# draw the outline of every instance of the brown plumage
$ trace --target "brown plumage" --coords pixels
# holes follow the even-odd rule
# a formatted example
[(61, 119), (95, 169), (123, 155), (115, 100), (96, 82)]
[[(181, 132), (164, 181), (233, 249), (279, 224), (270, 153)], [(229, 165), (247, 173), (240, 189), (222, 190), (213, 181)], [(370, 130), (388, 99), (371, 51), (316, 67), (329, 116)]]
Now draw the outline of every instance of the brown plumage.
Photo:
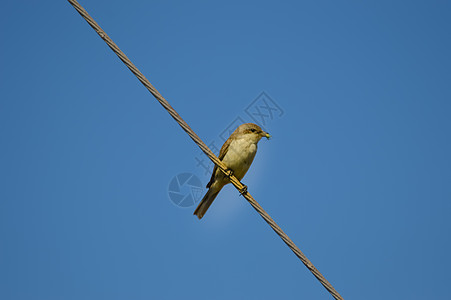
[[(257, 149), (257, 144), (262, 137), (270, 138), (270, 135), (262, 130), (258, 125), (251, 123), (247, 123), (239, 126), (231, 135), (222, 146), (218, 157), (233, 173), (240, 181), (242, 179), (248, 170), (255, 156)], [(230, 183), (228, 178), (215, 164), (211, 178), (206, 187), (209, 189), (194, 212), (200, 220), (202, 218), (224, 185)]]

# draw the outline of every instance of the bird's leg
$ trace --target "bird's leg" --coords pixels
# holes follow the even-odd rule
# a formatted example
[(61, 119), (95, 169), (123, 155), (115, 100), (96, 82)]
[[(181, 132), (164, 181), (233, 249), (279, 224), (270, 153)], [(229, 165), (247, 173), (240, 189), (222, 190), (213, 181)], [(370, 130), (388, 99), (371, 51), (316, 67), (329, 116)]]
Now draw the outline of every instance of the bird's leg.
[[(242, 195), (243, 195), (247, 193), (247, 191), (248, 187), (246, 185), (242, 184), (243, 186), (243, 188), (239, 190), (241, 196)], [(230, 179), (233, 175), (234, 173), (232, 169), (227, 169), (226, 172), (227, 170), (226, 176)]]
[(240, 194), (240, 196), (246, 194), (248, 189), (248, 187), (247, 186), (243, 184), (243, 188), (239, 190)]

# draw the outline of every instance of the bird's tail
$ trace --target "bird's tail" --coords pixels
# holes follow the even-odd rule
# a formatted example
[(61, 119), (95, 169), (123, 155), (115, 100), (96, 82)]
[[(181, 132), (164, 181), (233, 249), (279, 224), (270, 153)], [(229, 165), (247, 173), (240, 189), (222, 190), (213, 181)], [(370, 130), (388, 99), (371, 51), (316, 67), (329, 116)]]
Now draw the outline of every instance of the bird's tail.
[(220, 190), (218, 191), (214, 190), (211, 188), (210, 188), (205, 195), (194, 212), (194, 216), (195, 215), (200, 219), (202, 218), (214, 200), (218, 194)]

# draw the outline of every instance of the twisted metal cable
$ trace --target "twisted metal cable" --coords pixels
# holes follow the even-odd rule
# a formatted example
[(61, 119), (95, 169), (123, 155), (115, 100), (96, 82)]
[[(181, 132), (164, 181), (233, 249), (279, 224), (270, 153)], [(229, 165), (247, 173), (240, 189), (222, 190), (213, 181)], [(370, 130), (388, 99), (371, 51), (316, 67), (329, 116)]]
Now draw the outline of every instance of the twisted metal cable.
[[(201, 149), (218, 167), (224, 174), (228, 175), (227, 167), (206, 145), (174, 109), (169, 103), (156, 89), (102, 29), (79, 3), (75, 0), (67, 0), (107, 44), (119, 58), (141, 82), (167, 111), (182, 128)], [(250, 194), (249, 192), (245, 192), (243, 196), (270, 226), (276, 233), (313, 274), (335, 299), (340, 300), (344, 300), (341, 296), (294, 243), (283, 231), (268, 214)], [(233, 174), (230, 178), (231, 183), (240, 191), (245, 187)]]

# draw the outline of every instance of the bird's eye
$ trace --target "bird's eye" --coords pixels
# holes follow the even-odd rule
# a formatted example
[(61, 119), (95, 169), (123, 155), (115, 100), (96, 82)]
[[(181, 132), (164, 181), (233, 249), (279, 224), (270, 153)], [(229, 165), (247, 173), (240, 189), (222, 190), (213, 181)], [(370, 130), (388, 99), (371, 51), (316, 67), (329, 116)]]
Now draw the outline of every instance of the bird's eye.
[(251, 132), (256, 132), (256, 130), (254, 129), (250, 129)]

